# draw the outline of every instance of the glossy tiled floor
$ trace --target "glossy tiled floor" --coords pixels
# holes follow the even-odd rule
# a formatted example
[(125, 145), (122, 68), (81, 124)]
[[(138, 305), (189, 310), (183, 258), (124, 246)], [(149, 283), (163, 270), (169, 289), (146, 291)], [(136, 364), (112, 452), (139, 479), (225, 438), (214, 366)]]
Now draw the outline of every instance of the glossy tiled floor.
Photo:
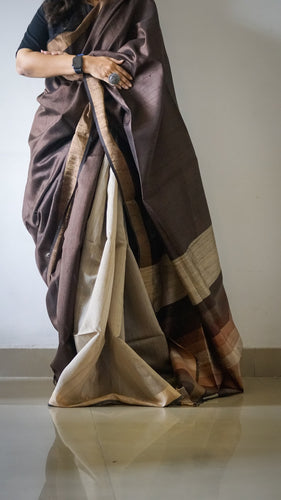
[(0, 458), (0, 500), (102, 500), (213, 500), (217, 499), (224, 500), (281, 500), (281, 379), (245, 379), (246, 394), (224, 399), (210, 401), (197, 408), (173, 408), (161, 409), (119, 406), (78, 409), (51, 409), (47, 407), (47, 400), (52, 388), (49, 380), (0, 380)]

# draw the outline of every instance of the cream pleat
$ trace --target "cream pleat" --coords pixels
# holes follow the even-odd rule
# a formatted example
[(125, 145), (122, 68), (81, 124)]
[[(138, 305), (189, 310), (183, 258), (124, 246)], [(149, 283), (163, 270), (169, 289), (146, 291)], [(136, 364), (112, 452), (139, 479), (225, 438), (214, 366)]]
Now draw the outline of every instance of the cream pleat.
[(124, 219), (122, 201), (117, 180), (105, 157), (102, 167), (91, 212), (88, 221), (81, 259), (75, 309), (74, 334), (77, 354), (62, 373), (49, 401), (49, 405), (67, 407), (84, 406), (115, 401), (130, 404), (163, 407), (180, 398), (181, 394), (172, 387), (154, 368), (165, 371), (169, 356), (166, 339), (158, 323), (136, 262), (128, 243)]

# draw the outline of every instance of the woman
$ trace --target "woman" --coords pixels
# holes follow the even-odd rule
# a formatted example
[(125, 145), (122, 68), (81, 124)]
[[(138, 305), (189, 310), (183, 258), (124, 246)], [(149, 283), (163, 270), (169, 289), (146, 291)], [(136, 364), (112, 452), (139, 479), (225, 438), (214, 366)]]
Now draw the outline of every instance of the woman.
[(46, 0), (29, 27), (17, 54), (17, 67), (20, 74), (46, 78), (46, 89), (38, 99), (40, 104), (30, 134), (31, 161), (24, 200), (23, 218), (36, 243), (36, 258), (39, 269), (48, 286), (47, 305), (50, 317), (59, 334), (58, 352), (52, 364), (56, 386), (49, 404), (56, 406), (83, 406), (116, 401), (129, 404), (164, 406), (171, 404), (196, 404), (210, 397), (233, 394), (242, 391), (239, 363), (241, 352), (241, 340), (232, 320), (225, 291), (209, 214), (195, 154), (177, 105), (170, 69), (153, 0), (111, 0), (89, 4), (72, 0)]

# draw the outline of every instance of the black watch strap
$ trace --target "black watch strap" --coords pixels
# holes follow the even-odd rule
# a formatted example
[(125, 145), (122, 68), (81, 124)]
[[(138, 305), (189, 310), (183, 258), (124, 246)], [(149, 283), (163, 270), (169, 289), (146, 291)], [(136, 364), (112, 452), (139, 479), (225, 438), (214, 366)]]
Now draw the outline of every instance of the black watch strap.
[(82, 60), (83, 54), (79, 54), (79, 55), (74, 56), (72, 62), (72, 66), (76, 74), (82, 74), (83, 72), (83, 58)]

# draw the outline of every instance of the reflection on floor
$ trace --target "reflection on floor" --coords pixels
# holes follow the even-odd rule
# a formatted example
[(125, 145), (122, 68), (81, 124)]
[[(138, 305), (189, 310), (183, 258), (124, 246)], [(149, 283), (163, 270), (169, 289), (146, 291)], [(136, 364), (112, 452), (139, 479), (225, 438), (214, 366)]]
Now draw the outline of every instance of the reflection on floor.
[(245, 380), (245, 394), (207, 402), (198, 408), (174, 407), (164, 409), (118, 406), (77, 409), (48, 408), (47, 403), (52, 387), (49, 380), (39, 379), (0, 379), (0, 479), (1, 483), (0, 496), (2, 500), (87, 500), (173, 500), (177, 498), (184, 500), (247, 500), (280, 500), (281, 492), (281, 379), (249, 379)]

